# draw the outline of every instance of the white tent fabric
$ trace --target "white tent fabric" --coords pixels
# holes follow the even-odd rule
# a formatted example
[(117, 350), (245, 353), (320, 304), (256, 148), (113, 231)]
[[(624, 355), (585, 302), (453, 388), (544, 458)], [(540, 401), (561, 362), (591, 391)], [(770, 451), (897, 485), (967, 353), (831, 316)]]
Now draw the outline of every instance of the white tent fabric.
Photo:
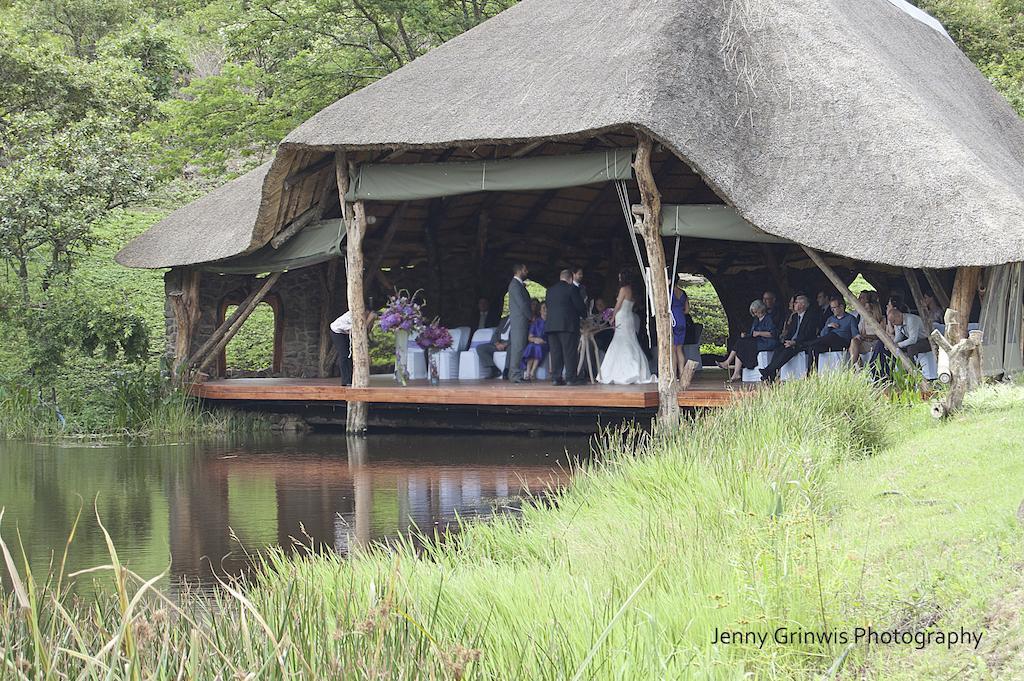
[(987, 268), (985, 294), (983, 298), (980, 324), (984, 334), (982, 343), (982, 370), (985, 377), (1013, 376), (1024, 371), (1024, 285), (1024, 266), (1021, 262)]
[(790, 243), (789, 241), (763, 232), (742, 218), (733, 208), (723, 205), (670, 205), (663, 205), (662, 236), (678, 236), (694, 238), (766, 243)]
[(927, 25), (943, 35), (951, 41), (953, 40), (944, 27), (939, 21), (926, 12), (904, 0), (887, 0), (893, 5), (917, 20)]
[(411, 164), (369, 164), (361, 166), (347, 196), (347, 200), (404, 201), (443, 197), (477, 192), (526, 191), (557, 189), (632, 178), (632, 159), (636, 149), (618, 149), (569, 155), (486, 161)]

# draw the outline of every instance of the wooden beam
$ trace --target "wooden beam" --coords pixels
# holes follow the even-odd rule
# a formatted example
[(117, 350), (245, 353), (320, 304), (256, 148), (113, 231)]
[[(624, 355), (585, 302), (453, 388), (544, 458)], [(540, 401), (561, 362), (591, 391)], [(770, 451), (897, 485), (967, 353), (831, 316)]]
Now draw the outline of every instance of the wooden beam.
[(268, 276), (263, 282), (262, 286), (247, 298), (236, 310), (229, 321), (222, 325), (200, 351), (196, 353), (194, 361), (198, 363), (197, 372), (202, 372), (213, 362), (242, 326), (259, 304), (266, 296), (282, 275), (279, 271)]
[(932, 290), (937, 302), (941, 305), (944, 310), (950, 308), (950, 297), (940, 279), (935, 271), (931, 269), (926, 268), (922, 270)]
[(912, 298), (925, 326), (926, 332), (930, 335), (934, 325), (929, 315), (926, 315), (923, 290), (918, 279), (916, 271), (905, 267), (902, 270), (911, 292)]
[(284, 244), (310, 224), (314, 222), (320, 212), (320, 205), (318, 204), (308, 209), (298, 216), (283, 230), (276, 235), (270, 242), (273, 249), (280, 249)]
[[(346, 271), (348, 307), (352, 317), (351, 337), (353, 365), (353, 388), (365, 388), (369, 386), (369, 356), (367, 319), (364, 295), (364, 264), (362, 247), (366, 229), (366, 214), (364, 201), (349, 204), (345, 199), (355, 167), (349, 165), (344, 151), (337, 151), (335, 155), (335, 171), (339, 195), (347, 228), (346, 249)], [(347, 430), (351, 433), (363, 433), (367, 430), (368, 411), (367, 402), (353, 402), (348, 404), (347, 419)]]
[(173, 362), (172, 379), (180, 380), (190, 352), (196, 325), (201, 315), (201, 310), (198, 299), (201, 274), (199, 270), (185, 268), (172, 271), (171, 276), (178, 280), (172, 282), (173, 288), (167, 295), (175, 320), (175, 346)]
[(789, 281), (788, 274), (783, 264), (778, 258), (771, 244), (760, 244), (762, 253), (765, 259), (765, 263), (776, 282), (779, 289), (779, 302), (784, 301), (788, 301), (792, 295), (792, 289)]
[(528, 144), (522, 148), (511, 154), (510, 158), (520, 158), (525, 156), (547, 143), (545, 139), (544, 141), (539, 141)]
[(968, 337), (966, 331), (969, 323), (975, 297), (981, 282), (982, 267), (958, 267), (949, 307), (957, 313), (957, 324), (946, 329), (946, 334), (950, 341), (954, 345)]
[(651, 269), (651, 280), (650, 284), (655, 314), (658, 344), (659, 422), (664, 426), (673, 427), (678, 424), (680, 411), (678, 397), (679, 387), (673, 367), (672, 327), (670, 316), (669, 290), (665, 275), (666, 261), (661, 235), (662, 203), (652, 168), (653, 140), (646, 133), (638, 132), (638, 149), (634, 164), (636, 176), (646, 214), (641, 224), (641, 230)]
[(319, 374), (321, 378), (329, 378), (332, 373), (332, 366), (336, 358), (336, 353), (330, 327), (336, 311), (334, 302), (336, 288), (339, 259), (335, 257), (318, 270), (321, 286), (321, 304), (319, 358)]
[(896, 343), (882, 324), (874, 320), (867, 309), (852, 292), (846, 284), (817, 251), (801, 244), (801, 247), (853, 308), (857, 311), (859, 316), (884, 345), (901, 363), (908, 372), (915, 372), (915, 366), (911, 360)]
[(397, 206), (395, 210), (390, 217), (385, 229), (384, 237), (379, 245), (370, 265), (366, 268), (368, 273), (374, 273), (379, 272), (381, 265), (383, 259), (389, 250), (398, 228), (403, 219), (408, 207), (407, 203), (403, 202)]
[(287, 176), (284, 183), (285, 189), (289, 189), (303, 181), (309, 177), (327, 169), (333, 165), (334, 161), (332, 154), (328, 154), (323, 159), (304, 169), (298, 171)]

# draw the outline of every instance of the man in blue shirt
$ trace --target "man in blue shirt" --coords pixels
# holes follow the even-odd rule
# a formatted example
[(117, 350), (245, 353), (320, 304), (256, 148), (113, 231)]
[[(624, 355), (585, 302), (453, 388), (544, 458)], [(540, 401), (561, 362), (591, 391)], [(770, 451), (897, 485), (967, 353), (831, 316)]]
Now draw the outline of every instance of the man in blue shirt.
[(852, 315), (847, 313), (845, 302), (841, 296), (832, 296), (829, 301), (831, 315), (827, 318), (816, 339), (807, 344), (806, 349), (812, 352), (816, 366), (818, 355), (825, 352), (847, 351), (850, 345), (852, 338), (858, 334), (858, 319)]

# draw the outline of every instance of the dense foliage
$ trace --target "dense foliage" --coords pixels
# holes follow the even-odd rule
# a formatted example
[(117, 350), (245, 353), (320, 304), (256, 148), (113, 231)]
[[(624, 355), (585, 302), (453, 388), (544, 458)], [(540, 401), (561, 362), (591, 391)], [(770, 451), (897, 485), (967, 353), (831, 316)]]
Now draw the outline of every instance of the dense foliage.
[[(118, 247), (170, 210), (265, 160), (288, 131), (331, 102), (378, 79), (513, 4), (517, 0), (270, 0), (256, 4), (238, 0), (0, 0), (0, 183), (0, 260), (6, 266), (0, 284), (0, 331), (9, 342), (0, 349), (0, 380), (32, 389), (53, 387), (58, 402), (78, 402), (101, 382), (92, 373), (142, 370), (150, 386), (158, 369), (163, 323), (159, 275), (116, 268), (109, 260)], [(1019, 111), (1024, 109), (1024, 0), (917, 0), (917, 4), (939, 17), (968, 56)], [(242, 370), (266, 369), (268, 355), (266, 329), (249, 329), (227, 352)], [(714, 296), (701, 291), (692, 297), (708, 343), (722, 342)]]

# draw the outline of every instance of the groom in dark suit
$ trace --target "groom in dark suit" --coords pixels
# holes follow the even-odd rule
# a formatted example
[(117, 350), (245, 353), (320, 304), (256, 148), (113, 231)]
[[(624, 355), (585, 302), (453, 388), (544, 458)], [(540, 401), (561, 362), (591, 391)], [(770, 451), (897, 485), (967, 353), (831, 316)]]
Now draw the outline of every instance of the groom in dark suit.
[(509, 379), (515, 384), (524, 383), (523, 372), (521, 362), (528, 340), (529, 327), (531, 322), (531, 300), (525, 284), (528, 276), (528, 267), (524, 264), (516, 264), (513, 269), (513, 277), (508, 286), (510, 332), (508, 353), (506, 359), (506, 365)]
[[(550, 348), (552, 368), (551, 378), (554, 385), (575, 385), (580, 382), (577, 375), (580, 332), (580, 321), (586, 314), (585, 304), (579, 288), (572, 283), (572, 273), (568, 270), (563, 270), (560, 275), (560, 281), (547, 290), (546, 300), (548, 316), (546, 321), (545, 330)], [(566, 379), (562, 378), (563, 366), (566, 372)]]

